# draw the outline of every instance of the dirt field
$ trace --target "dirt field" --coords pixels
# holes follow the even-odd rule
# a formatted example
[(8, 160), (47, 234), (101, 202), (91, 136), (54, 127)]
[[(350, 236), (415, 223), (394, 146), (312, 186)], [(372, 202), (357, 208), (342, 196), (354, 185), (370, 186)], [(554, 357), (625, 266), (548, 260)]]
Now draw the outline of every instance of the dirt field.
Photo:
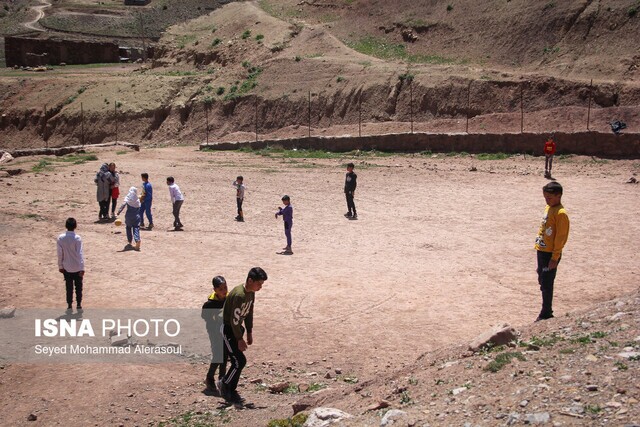
[[(242, 282), (249, 268), (258, 265), (266, 270), (270, 278), (256, 298), (255, 342), (247, 354), (249, 362), (240, 390), (259, 409), (224, 413), (232, 425), (264, 425), (269, 419), (289, 416), (294, 395), (271, 395), (248, 382), (253, 379), (271, 383), (283, 378), (299, 377), (318, 382), (310, 372), (322, 373), (331, 368), (360, 378), (377, 377), (413, 362), (421, 352), (468, 340), (496, 323), (529, 324), (538, 314), (540, 297), (536, 282), (533, 242), (543, 211), (543, 159), (518, 156), (503, 160), (480, 160), (471, 156), (417, 155), (323, 159), (268, 158), (249, 153), (196, 151), (195, 147), (172, 147), (129, 152), (97, 151), (98, 160), (79, 165), (56, 163), (52, 171), (24, 174), (0, 180), (1, 264), (5, 266), (0, 291), (0, 306), (13, 305), (20, 308), (64, 307), (64, 284), (56, 266), (55, 240), (68, 216), (77, 217), (87, 260), (84, 309), (146, 307), (197, 308), (206, 300), (213, 275), (223, 274), (231, 286)], [(205, 365), (186, 363), (182, 365), (131, 366), (89, 365), (5, 365), (0, 371), (1, 425), (27, 425), (27, 416), (33, 412), (44, 425), (142, 425), (177, 416), (195, 408), (215, 408), (220, 399), (202, 395)], [(640, 235), (637, 218), (639, 185), (624, 183), (640, 171), (639, 161), (608, 161), (579, 157), (557, 158), (553, 173), (566, 189), (563, 202), (571, 217), (571, 233), (556, 280), (555, 310), (557, 317), (637, 288), (640, 260), (635, 247)], [(139, 173), (147, 170), (154, 188), (154, 231), (143, 231), (141, 252), (121, 252), (126, 242), (121, 230), (112, 224), (98, 224), (93, 177), (102, 162), (115, 161), (121, 174), (121, 190), (140, 184)], [(294, 205), (293, 257), (275, 254), (285, 244), (281, 221), (272, 216), (286, 192)], [(342, 188), (346, 162), (356, 162), (358, 221), (346, 221)], [(164, 177), (173, 175), (187, 198), (181, 214), (185, 233), (168, 233), (173, 217)], [(238, 173), (244, 175), (247, 187), (245, 223), (236, 223), (233, 181)], [(30, 170), (40, 159), (18, 159), (8, 167)]]

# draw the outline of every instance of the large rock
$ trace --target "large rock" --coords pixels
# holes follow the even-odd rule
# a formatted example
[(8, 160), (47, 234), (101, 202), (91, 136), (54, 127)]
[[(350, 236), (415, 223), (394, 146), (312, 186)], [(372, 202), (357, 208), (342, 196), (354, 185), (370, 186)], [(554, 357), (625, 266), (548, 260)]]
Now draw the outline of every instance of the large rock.
[(15, 316), (15, 314), (16, 308), (12, 306), (8, 306), (1, 309), (0, 310), (0, 318), (11, 318)]
[(354, 417), (352, 415), (342, 411), (338, 409), (325, 407), (321, 407), (313, 410), (305, 422), (304, 427), (324, 427), (329, 426), (333, 424), (339, 424), (343, 420)]
[(392, 409), (387, 412), (386, 412), (381, 421), (380, 426), (383, 427), (389, 426), (394, 424), (396, 420), (403, 417), (407, 415), (408, 414), (404, 411), (396, 409)]
[(9, 162), (13, 160), (15, 158), (8, 152), (3, 152), (0, 158), (0, 164), (8, 163)]
[(490, 346), (506, 345), (517, 338), (517, 334), (516, 330), (507, 324), (501, 324), (503, 325), (498, 325), (476, 337), (469, 345), (470, 350), (475, 352), (485, 347)]

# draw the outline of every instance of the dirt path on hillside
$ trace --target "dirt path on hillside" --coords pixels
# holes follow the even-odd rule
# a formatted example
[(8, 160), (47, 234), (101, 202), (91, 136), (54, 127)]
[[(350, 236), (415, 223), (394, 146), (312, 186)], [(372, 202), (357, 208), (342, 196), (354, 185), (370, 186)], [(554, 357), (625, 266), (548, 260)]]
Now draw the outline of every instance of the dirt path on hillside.
[[(193, 146), (126, 152), (97, 152), (99, 160), (80, 165), (59, 166), (39, 174), (28, 173), (0, 180), (1, 264), (7, 266), (0, 288), (0, 306), (64, 308), (64, 286), (56, 265), (54, 242), (68, 216), (76, 216), (86, 249), (87, 267), (84, 308), (198, 308), (207, 297), (213, 275), (223, 274), (231, 286), (242, 282), (249, 268), (259, 264), (271, 277), (256, 298), (255, 342), (248, 352), (249, 364), (240, 392), (258, 405), (257, 410), (234, 413), (231, 425), (263, 425), (271, 418), (290, 415), (291, 395), (271, 395), (250, 380), (272, 384), (284, 378), (341, 386), (334, 378), (376, 376), (410, 363), (422, 352), (469, 339), (496, 323), (530, 324), (540, 309), (533, 242), (544, 207), (541, 191), (543, 159), (518, 156), (504, 160), (480, 161), (472, 157), (424, 156), (360, 157), (337, 159), (273, 159), (233, 152), (199, 153)], [(34, 410), (45, 424), (87, 425), (145, 424), (202, 407), (215, 407), (219, 400), (201, 394), (205, 366), (195, 361), (177, 365), (138, 366), (97, 364), (66, 365), (34, 364), (8, 364), (0, 372), (0, 392), (5, 423), (20, 426)], [(566, 188), (564, 200), (571, 219), (571, 233), (556, 282), (555, 310), (557, 317), (638, 287), (640, 223), (636, 219), (639, 185), (624, 184), (631, 175), (640, 173), (638, 161), (608, 161), (579, 157), (557, 158), (553, 172)], [(115, 161), (121, 173), (121, 188), (140, 184), (139, 173), (147, 170), (155, 187), (153, 231), (143, 231), (142, 252), (121, 252), (126, 242), (122, 230), (111, 224), (98, 224), (93, 177), (102, 161)], [(272, 216), (284, 193), (291, 195), (294, 208), (293, 257), (275, 255), (284, 244), (282, 222)], [(345, 221), (342, 188), (346, 161), (356, 162), (358, 221)], [(182, 216), (184, 233), (168, 233), (172, 218), (164, 176), (173, 175), (186, 196)], [(246, 179), (245, 223), (234, 222), (235, 204), (232, 182), (241, 173)], [(11, 166), (28, 170), (42, 158), (21, 159)], [(61, 384), (68, 400), (58, 398)]]
[(31, 7), (31, 9), (35, 11), (37, 15), (33, 20), (26, 22), (23, 25), (28, 29), (42, 32), (47, 31), (37, 24), (43, 17), (44, 19), (45, 14), (44, 10), (51, 7), (51, 3), (47, 0), (40, 0), (42, 4), (40, 5)]

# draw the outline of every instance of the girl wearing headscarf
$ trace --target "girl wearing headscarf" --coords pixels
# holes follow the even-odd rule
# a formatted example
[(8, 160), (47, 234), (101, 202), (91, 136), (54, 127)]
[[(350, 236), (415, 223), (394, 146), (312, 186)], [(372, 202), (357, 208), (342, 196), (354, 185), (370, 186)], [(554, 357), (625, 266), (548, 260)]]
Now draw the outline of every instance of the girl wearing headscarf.
[(117, 213), (118, 216), (126, 206), (127, 210), (125, 216), (125, 220), (127, 239), (130, 247), (133, 239), (135, 242), (135, 249), (139, 251), (141, 242), (140, 235), (140, 217), (139, 213), (141, 204), (138, 195), (138, 191), (136, 187), (131, 187)]
[(97, 186), (97, 200), (100, 206), (99, 217), (100, 221), (109, 219), (108, 210), (109, 212), (109, 200), (111, 196), (111, 185), (113, 182), (113, 177), (109, 171), (109, 167), (107, 163), (103, 163), (96, 175), (94, 181)]

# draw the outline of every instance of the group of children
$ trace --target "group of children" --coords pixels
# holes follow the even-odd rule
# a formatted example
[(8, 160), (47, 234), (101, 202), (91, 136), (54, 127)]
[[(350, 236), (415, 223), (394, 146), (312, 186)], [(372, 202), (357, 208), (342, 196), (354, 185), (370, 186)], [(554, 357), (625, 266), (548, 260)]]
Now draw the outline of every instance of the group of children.
[[(213, 291), (203, 305), (201, 317), (204, 319), (211, 346), (212, 360), (205, 378), (205, 383), (208, 391), (215, 395), (219, 395), (233, 403), (241, 403), (243, 399), (237, 392), (238, 381), (247, 361), (244, 353), (253, 342), (253, 312), (255, 297), (255, 293), (261, 289), (263, 284), (268, 278), (266, 272), (261, 267), (255, 267), (250, 270), (244, 283), (235, 287), (227, 294), (228, 286), (223, 276), (215, 276), (212, 281)], [(217, 329), (214, 318), (222, 308), (223, 325), (221, 329)], [(220, 340), (224, 341), (222, 355), (216, 355), (215, 350)], [(226, 369), (227, 362), (230, 362), (230, 371)], [(218, 369), (218, 382), (214, 377)]]
[[(253, 308), (256, 292), (260, 290), (267, 276), (263, 269), (254, 266), (249, 272), (244, 284), (238, 285), (229, 294), (225, 278), (219, 275), (213, 278), (213, 292), (202, 307), (202, 317), (206, 322), (213, 355), (215, 340), (222, 339), (224, 345), (222, 362), (211, 363), (204, 382), (209, 391), (220, 395), (230, 402), (238, 403), (243, 400), (236, 391), (241, 372), (246, 364), (244, 352), (253, 342)], [(553, 318), (552, 302), (555, 276), (569, 232), (569, 218), (561, 202), (563, 189), (559, 182), (551, 181), (542, 188), (546, 206), (544, 216), (535, 241), (538, 281), (542, 295), (542, 307), (536, 321)], [(57, 238), (58, 270), (64, 275), (68, 308), (72, 306), (74, 287), (76, 293), (77, 309), (81, 310), (83, 279), (85, 269), (82, 240), (75, 232), (78, 222), (73, 218), (68, 218), (65, 224), (67, 231)], [(143, 217), (146, 212), (150, 230), (153, 226), (151, 211), (153, 191), (148, 174), (143, 173), (142, 196), (138, 196), (137, 187), (131, 187), (118, 212), (118, 216), (126, 206), (125, 218), (129, 245), (134, 241), (136, 250), (140, 248), (140, 227), (144, 225)], [(282, 196), (283, 207), (278, 208), (275, 217), (282, 216), (287, 244), (282, 254), (292, 254), (293, 207), (289, 196)], [(358, 219), (353, 197), (357, 187), (353, 163), (348, 163), (344, 189), (348, 211), (345, 215), (349, 220)], [(183, 228), (179, 216), (184, 197), (173, 177), (168, 177), (167, 182), (173, 207), (174, 226), (177, 230)], [(242, 206), (246, 187), (242, 175), (233, 182), (236, 192), (238, 214), (235, 220), (243, 222), (244, 218)], [(118, 188), (119, 179), (115, 180), (115, 163), (111, 172), (105, 163), (96, 177), (96, 182), (99, 186), (106, 182)], [(223, 326), (221, 330), (215, 330), (212, 309), (223, 309)], [(551, 164), (555, 148), (555, 144), (545, 148), (547, 160), (545, 176), (550, 178)], [(112, 192), (112, 217), (118, 196)], [(101, 203), (100, 219), (104, 217), (104, 203)], [(231, 368), (228, 372), (225, 367), (229, 360)], [(220, 380), (214, 380), (216, 369)]]

